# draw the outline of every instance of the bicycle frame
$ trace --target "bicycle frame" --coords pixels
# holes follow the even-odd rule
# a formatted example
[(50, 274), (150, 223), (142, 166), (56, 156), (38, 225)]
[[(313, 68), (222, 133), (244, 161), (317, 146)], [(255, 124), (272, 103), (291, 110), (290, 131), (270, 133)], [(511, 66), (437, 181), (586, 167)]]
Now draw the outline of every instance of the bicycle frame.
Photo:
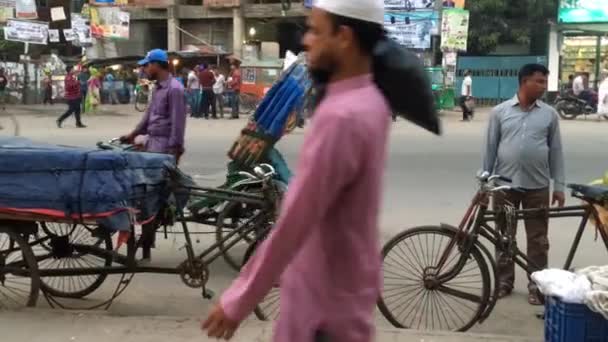
[[(455, 278), (462, 270), (473, 248), (477, 248), (478, 241), (480, 236), (486, 239), (503, 252), (507, 252), (500, 240), (503, 236), (499, 230), (490, 226), (492, 222), (498, 222), (505, 213), (489, 210), (485, 200), (486, 196), (478, 191), (466, 212), (460, 224), (456, 229), (456, 236), (449, 243), (435, 268), (437, 273), (436, 275), (440, 283), (445, 283)], [(593, 217), (599, 224), (598, 214), (592, 205), (571, 206), (556, 208), (522, 209), (514, 210), (513, 218), (515, 222), (541, 216), (549, 218), (581, 217), (581, 221), (564, 265), (564, 269), (570, 268), (589, 218)], [(539, 268), (524, 253), (514, 246), (512, 253), (514, 262), (529, 274)], [(457, 245), (462, 254), (455, 266), (443, 273), (441, 272), (453, 250)], [(608, 251), (608, 234), (602, 229), (598, 229), (605, 246)], [(461, 295), (470, 299), (468, 294), (462, 293)], [(449, 290), (453, 292), (457, 290)], [(459, 293), (451, 293), (457, 295)]]

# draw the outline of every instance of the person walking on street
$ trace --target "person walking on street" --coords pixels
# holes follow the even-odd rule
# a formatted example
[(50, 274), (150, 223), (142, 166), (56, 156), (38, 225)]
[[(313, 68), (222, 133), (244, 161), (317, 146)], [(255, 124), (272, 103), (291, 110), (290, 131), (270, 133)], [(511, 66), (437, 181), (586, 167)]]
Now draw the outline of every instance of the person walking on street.
[(474, 115), (472, 107), (470, 106), (470, 102), (472, 99), (473, 94), (472, 91), (473, 82), (470, 70), (465, 70), (464, 77), (462, 84), (461, 89), (460, 105), (463, 112), (463, 121), (470, 121)]
[(67, 111), (61, 116), (56, 121), (58, 128), (61, 128), (63, 123), (69, 116), (74, 115), (76, 122), (76, 127), (81, 128), (87, 127), (81, 123), (81, 105), (82, 97), (80, 81), (74, 75), (72, 66), (67, 66), (66, 69), (67, 74), (64, 81), (64, 97), (67, 101), (68, 105)]
[(97, 109), (101, 102), (101, 81), (102, 75), (98, 70), (94, 68), (89, 69), (91, 75), (87, 84), (87, 96), (85, 99), (85, 113), (94, 113)]
[(118, 99), (117, 93), (116, 84), (117, 83), (114, 75), (113, 74), (112, 70), (108, 70), (104, 79), (105, 83), (104, 85), (105, 87), (106, 85), (109, 98), (109, 102), (113, 105), (119, 104), (120, 103)]
[[(151, 103), (141, 121), (132, 132), (120, 138), (123, 143), (134, 143), (136, 136), (146, 136), (145, 143), (146, 152), (163, 153), (173, 155), (177, 164), (184, 152), (184, 144), (186, 121), (186, 103), (184, 87), (177, 79), (172, 76), (169, 70), (168, 56), (165, 50), (155, 49), (149, 52), (143, 60), (139, 61), (139, 65), (145, 67), (145, 72), (150, 80), (156, 81), (156, 85), (153, 91)], [(143, 251), (143, 259), (149, 260), (151, 256), (151, 249), (154, 245), (156, 232), (158, 225), (157, 221), (142, 226), (141, 244)]]
[(44, 79), (43, 78), (44, 95), (43, 104), (48, 104), (53, 105), (54, 101), (53, 100), (52, 79), (51, 73), (47, 72)]
[(217, 115), (215, 99), (213, 88), (215, 81), (215, 77), (213, 73), (209, 68), (208, 65), (204, 64), (203, 69), (199, 74), (200, 84), (202, 91), (202, 114), (205, 119), (209, 119), (209, 109), (211, 106), (212, 116), (213, 119), (217, 119)]
[(225, 76), (222, 74), (215, 67), (214, 71), (215, 79), (215, 83), (213, 87), (213, 91), (215, 96), (216, 102), (216, 106), (219, 110), (221, 118), (224, 118), (224, 95), (226, 83)]
[[(537, 64), (524, 65), (519, 74), (519, 91), (513, 98), (499, 105), (491, 111), (483, 156), (483, 170), (512, 179), (511, 185), (515, 189), (494, 195), (494, 209), (502, 213), (506, 204), (514, 206), (517, 210), (521, 205), (524, 209), (549, 208), (551, 179), (553, 182), (552, 204), (562, 207), (565, 203), (564, 186), (564, 160), (558, 114), (553, 108), (540, 100), (546, 91), (549, 71), (545, 66)], [(525, 225), (527, 241), (527, 254), (534, 271), (547, 268), (549, 247), (548, 232), (548, 216), (525, 218)], [(515, 273), (513, 259), (497, 251), (497, 262), (499, 298), (503, 298), (511, 294), (514, 284)], [(541, 305), (542, 301), (538, 294), (536, 284), (529, 279), (528, 290), (528, 302), (533, 305)], [(498, 223), (498, 227), (503, 233), (515, 237), (517, 222), (508, 225), (505, 215)]]
[(201, 93), (199, 80), (196, 68), (189, 72), (187, 79), (187, 94), (189, 102), (191, 109), (191, 117), (199, 117), (200, 113)]
[(231, 119), (239, 119), (240, 103), (240, 99), (241, 77), (241, 72), (237, 62), (234, 62), (231, 66), (231, 72), (228, 81), (228, 85), (231, 91), (231, 106), (232, 112)]
[(318, 0), (312, 9), (303, 43), (308, 53), (308, 66), (317, 84), (327, 82), (327, 91), (312, 119), (312, 127), (305, 139), (300, 159), (282, 206), (278, 222), (237, 278), (221, 297), (218, 304), (202, 324), (210, 337), (230, 339), (241, 323), (280, 279), (280, 314), (275, 331), (274, 342), (346, 341), (353, 342), (371, 342), (374, 334), (374, 309), (380, 294), (381, 264), (378, 224), (383, 173), (385, 169), (391, 114), (387, 101), (375, 83), (372, 73), (372, 53), (377, 42), (386, 38), (383, 30), (384, 0), (359, 0), (354, 7), (351, 0)]
[(83, 66), (78, 76), (78, 80), (80, 84), (81, 94), (82, 112), (85, 112), (85, 104), (88, 91), (88, 82), (90, 78), (89, 68), (85, 66)]
[(8, 78), (6, 77), (4, 68), (0, 68), (0, 101), (1, 109), (4, 110), (6, 109), (7, 93)]

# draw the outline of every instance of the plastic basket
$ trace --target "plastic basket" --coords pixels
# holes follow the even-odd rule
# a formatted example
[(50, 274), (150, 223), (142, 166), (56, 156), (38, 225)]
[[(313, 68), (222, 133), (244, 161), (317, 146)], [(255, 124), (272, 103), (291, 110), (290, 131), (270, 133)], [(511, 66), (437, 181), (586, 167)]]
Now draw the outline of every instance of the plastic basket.
[(546, 301), (545, 316), (545, 342), (608, 342), (608, 321), (601, 315), (590, 310), (586, 305), (565, 303), (554, 297), (547, 297)]

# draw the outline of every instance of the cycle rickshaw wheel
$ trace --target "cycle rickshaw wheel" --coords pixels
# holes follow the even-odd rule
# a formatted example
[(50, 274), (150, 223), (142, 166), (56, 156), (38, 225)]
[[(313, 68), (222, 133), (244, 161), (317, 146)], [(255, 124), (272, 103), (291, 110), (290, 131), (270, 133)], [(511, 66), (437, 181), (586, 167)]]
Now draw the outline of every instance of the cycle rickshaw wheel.
[(0, 226), (0, 310), (9, 310), (35, 306), (38, 298), (40, 286), (40, 278), (37, 263), (31, 248), (24, 238), (13, 230), (5, 226)]
[[(254, 310), (254, 313), (257, 318), (262, 321), (272, 321), (276, 320), (279, 316), (280, 312), (280, 290), (278, 280), (275, 286), (274, 286), (262, 301), (258, 304)], [(243, 258), (243, 266), (245, 266), (249, 260), (254, 254), (259, 244), (263, 241), (265, 237), (264, 237), (257, 240), (249, 246)]]
[[(112, 265), (112, 256), (108, 253), (102, 257), (83, 252), (81, 247), (95, 247), (110, 253), (113, 248), (112, 240), (108, 232), (100, 228), (93, 229), (79, 224), (73, 224), (46, 222), (39, 222), (40, 227), (44, 234), (44, 241), (34, 247), (34, 253), (39, 260), (39, 269), (60, 269), (108, 267)], [(107, 274), (100, 273), (93, 275), (46, 277), (41, 278), (41, 288), (48, 295), (61, 298), (84, 298), (99, 288), (107, 278)]]
[[(241, 227), (241, 225), (253, 215), (261, 209), (255, 210), (244, 203), (236, 202), (229, 202), (225, 206), (218, 216), (216, 226), (216, 240), (222, 253), (222, 257), (230, 267), (239, 272), (242, 266), (241, 257), (236, 256), (234, 255), (235, 251), (233, 249), (240, 244), (238, 244), (230, 248), (226, 248), (223, 241), (226, 235), (230, 233), (234, 229), (238, 229), (239, 231), (238, 235), (244, 240), (240, 241), (249, 244), (253, 243), (256, 239), (256, 234), (255, 230), (246, 234), (241, 232), (249, 227)], [(254, 221), (248, 224), (256, 224), (256, 222)]]
[(378, 305), (379, 309), (386, 319), (397, 328), (408, 328), (422, 330), (438, 330), (465, 331), (475, 324), (483, 313), (490, 300), (491, 278), (487, 263), (478, 248), (474, 247), (462, 267), (454, 277), (446, 281), (438, 280), (437, 274), (443, 275), (456, 266), (462, 254), (457, 244), (454, 248), (440, 271), (436, 267), (450, 241), (456, 237), (456, 231), (440, 227), (420, 227), (408, 230), (391, 239), (383, 249), (383, 273), (384, 285)]

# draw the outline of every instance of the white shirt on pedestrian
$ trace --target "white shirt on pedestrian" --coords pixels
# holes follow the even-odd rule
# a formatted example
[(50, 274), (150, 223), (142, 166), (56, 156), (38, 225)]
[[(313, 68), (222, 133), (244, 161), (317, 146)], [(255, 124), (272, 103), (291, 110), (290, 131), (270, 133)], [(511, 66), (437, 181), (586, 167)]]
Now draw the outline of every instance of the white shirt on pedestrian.
[[(473, 95), (472, 90), (472, 83), (473, 85), (472, 77), (470, 76), (466, 76), (463, 81), (462, 83), (461, 94), (463, 96), (471, 96)], [(469, 90), (470, 88), (470, 92)]]
[(213, 87), (213, 90), (215, 94), (223, 94), (225, 90), (226, 80), (224, 75), (220, 74), (215, 79), (216, 81)]
[(584, 79), (582, 75), (580, 75), (576, 77), (573, 82), (573, 91), (574, 95), (579, 96), (585, 89), (584, 83)]
[(194, 90), (195, 89), (200, 89), (199, 80), (199, 79), (197, 75), (194, 71), (191, 71), (188, 76), (187, 85), (188, 85), (188, 89)]

